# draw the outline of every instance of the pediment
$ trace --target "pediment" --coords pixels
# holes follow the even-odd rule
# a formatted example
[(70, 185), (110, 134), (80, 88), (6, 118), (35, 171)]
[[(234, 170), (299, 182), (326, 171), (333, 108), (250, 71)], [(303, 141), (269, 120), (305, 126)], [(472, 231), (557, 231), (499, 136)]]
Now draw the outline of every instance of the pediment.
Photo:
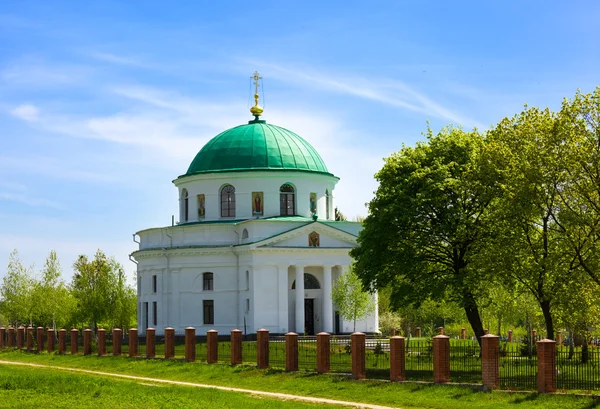
[(357, 246), (355, 236), (344, 231), (336, 229), (321, 223), (315, 222), (287, 231), (253, 244), (253, 246), (263, 248), (267, 247), (284, 248), (352, 248)]

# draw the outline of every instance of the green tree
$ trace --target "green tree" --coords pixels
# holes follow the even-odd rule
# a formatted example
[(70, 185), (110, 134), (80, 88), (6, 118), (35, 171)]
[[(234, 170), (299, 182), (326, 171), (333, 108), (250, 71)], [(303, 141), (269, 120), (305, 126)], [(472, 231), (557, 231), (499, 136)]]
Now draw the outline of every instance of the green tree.
[(33, 312), (33, 290), (34, 284), (33, 269), (25, 267), (19, 257), (17, 249), (10, 254), (6, 273), (3, 278), (0, 293), (2, 300), (0, 305), (2, 313), (5, 317), (12, 325), (17, 326), (21, 324), (31, 324)]
[(374, 311), (375, 306), (372, 297), (369, 293), (364, 291), (361, 281), (354, 271), (354, 267), (352, 266), (336, 280), (332, 290), (332, 299), (341, 316), (346, 320), (352, 320), (354, 327), (353, 331), (356, 331), (356, 321), (365, 317), (370, 313)]
[(426, 299), (456, 301), (464, 309), (469, 322), (478, 339), (484, 334), (477, 301), (485, 291), (489, 277), (484, 269), (474, 267), (472, 262), (486, 245), (486, 241), (493, 231), (488, 209), (498, 194), (494, 170), (480, 160), (485, 139), (476, 131), (468, 132), (450, 127), (441, 130), (435, 137), (429, 129), (427, 142), (418, 144), (414, 147), (405, 147), (385, 160), (384, 167), (375, 175), (380, 184), (375, 197), (369, 204), (369, 214), (358, 237), (359, 246), (350, 252), (356, 260), (356, 270), (364, 284), (376, 288), (392, 287), (392, 302), (396, 307), (408, 303), (418, 305)]

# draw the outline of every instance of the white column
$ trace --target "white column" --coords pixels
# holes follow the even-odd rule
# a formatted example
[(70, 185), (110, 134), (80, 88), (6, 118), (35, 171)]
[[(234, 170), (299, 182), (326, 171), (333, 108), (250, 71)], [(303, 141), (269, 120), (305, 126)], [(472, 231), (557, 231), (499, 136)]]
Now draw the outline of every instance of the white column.
[(305, 329), (305, 321), (304, 298), (304, 272), (305, 266), (301, 265), (296, 265), (295, 303), (295, 316), (296, 320), (295, 324), (295, 331), (299, 334), (303, 334)]
[(331, 297), (332, 289), (332, 266), (323, 266), (323, 332), (333, 333), (333, 302)]
[(278, 316), (279, 332), (285, 333), (288, 332), (288, 266), (283, 266), (279, 265), (278, 268)]

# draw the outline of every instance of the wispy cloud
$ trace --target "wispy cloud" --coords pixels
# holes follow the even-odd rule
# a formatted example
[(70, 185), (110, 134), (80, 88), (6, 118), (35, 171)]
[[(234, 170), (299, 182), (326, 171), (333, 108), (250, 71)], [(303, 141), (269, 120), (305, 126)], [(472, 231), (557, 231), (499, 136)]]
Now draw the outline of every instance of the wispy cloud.
[(266, 62), (251, 62), (255, 65), (263, 67), (268, 70), (269, 75), (282, 81), (297, 83), (317, 89), (324, 89), (374, 101), (395, 107), (451, 121), (460, 125), (483, 127), (477, 121), (440, 104), (430, 97), (400, 81), (382, 78), (378, 79), (365, 78), (357, 76), (345, 76), (341, 74), (331, 75), (325, 75), (313, 69), (305, 68), (301, 70), (273, 64)]
[(113, 64), (135, 67), (150, 68), (152, 66), (148, 64), (139, 59), (130, 57), (126, 57), (118, 55), (111, 53), (93, 51), (91, 52), (85, 52), (84, 54), (96, 60), (106, 62)]
[(11, 110), (10, 113), (14, 116), (28, 122), (34, 122), (38, 120), (39, 116), (39, 109), (35, 105), (29, 104), (22, 104)]
[(0, 200), (10, 201), (19, 203), (34, 207), (44, 207), (56, 209), (61, 209), (60, 205), (56, 203), (42, 198), (38, 198), (27, 195), (0, 191)]

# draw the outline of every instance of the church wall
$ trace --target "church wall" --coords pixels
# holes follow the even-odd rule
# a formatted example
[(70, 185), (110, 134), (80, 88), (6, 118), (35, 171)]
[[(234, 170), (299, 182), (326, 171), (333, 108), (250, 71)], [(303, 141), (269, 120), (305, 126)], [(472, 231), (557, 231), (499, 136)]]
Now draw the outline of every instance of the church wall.
[(253, 298), (254, 320), (254, 330), (263, 328), (275, 333), (279, 333), (278, 282), (278, 270), (277, 266), (262, 266), (254, 268), (253, 282), (254, 288), (257, 289), (257, 296)]
[[(323, 233), (319, 233), (319, 241), (320, 247), (346, 248), (353, 246), (346, 241), (344, 241), (324, 235)], [(305, 247), (309, 246), (308, 234), (305, 234), (280, 242), (274, 244), (273, 247)]]

